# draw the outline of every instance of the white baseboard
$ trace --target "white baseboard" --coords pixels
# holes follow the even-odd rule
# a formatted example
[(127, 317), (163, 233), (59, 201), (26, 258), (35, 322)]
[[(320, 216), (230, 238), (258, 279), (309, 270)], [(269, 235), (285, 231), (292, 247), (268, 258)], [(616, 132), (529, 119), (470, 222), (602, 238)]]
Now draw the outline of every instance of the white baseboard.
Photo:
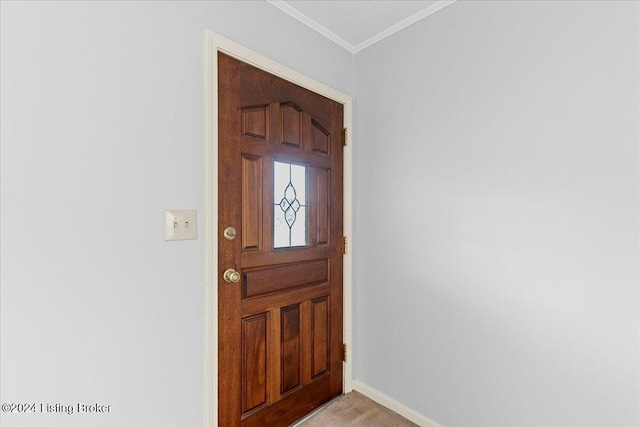
[(397, 401), (388, 396), (357, 380), (353, 380), (352, 384), (354, 390), (383, 406), (402, 416), (412, 422), (422, 427), (443, 427), (442, 425), (434, 421)]

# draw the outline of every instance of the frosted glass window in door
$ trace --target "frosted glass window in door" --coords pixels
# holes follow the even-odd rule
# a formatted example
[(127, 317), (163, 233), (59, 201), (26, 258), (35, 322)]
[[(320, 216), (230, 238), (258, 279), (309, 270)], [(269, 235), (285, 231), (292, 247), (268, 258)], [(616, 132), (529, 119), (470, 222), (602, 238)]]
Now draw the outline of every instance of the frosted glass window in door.
[(274, 248), (306, 246), (307, 242), (306, 179), (306, 166), (274, 161)]

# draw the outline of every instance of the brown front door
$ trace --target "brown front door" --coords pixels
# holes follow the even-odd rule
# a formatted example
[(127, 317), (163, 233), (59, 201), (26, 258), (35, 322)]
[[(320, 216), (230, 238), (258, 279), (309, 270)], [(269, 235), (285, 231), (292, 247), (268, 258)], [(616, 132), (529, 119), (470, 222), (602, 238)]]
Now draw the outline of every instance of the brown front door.
[[(343, 105), (223, 54), (219, 54), (219, 281), (219, 372), (219, 426), (287, 426), (342, 391), (343, 283), (342, 225), (343, 195)], [(236, 230), (236, 238), (223, 237), (228, 226)], [(228, 269), (236, 270), (240, 276), (229, 275), (226, 280), (222, 277)]]

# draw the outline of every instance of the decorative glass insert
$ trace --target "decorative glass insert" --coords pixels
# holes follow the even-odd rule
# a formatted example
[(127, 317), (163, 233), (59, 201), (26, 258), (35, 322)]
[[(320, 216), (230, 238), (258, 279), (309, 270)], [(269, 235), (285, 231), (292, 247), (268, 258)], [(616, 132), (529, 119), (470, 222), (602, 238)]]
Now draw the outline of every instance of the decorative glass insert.
[(305, 246), (307, 242), (306, 183), (306, 167), (293, 164), (274, 161), (274, 248)]

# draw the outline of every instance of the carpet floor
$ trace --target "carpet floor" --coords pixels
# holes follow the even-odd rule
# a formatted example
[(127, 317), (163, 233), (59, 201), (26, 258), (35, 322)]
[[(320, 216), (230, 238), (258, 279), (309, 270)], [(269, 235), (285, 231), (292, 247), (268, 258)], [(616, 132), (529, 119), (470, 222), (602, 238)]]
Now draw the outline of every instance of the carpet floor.
[(299, 427), (318, 427), (341, 426), (386, 427), (413, 427), (417, 425), (362, 395), (356, 392), (352, 392), (335, 399), (322, 408), (308, 419), (297, 425)]

